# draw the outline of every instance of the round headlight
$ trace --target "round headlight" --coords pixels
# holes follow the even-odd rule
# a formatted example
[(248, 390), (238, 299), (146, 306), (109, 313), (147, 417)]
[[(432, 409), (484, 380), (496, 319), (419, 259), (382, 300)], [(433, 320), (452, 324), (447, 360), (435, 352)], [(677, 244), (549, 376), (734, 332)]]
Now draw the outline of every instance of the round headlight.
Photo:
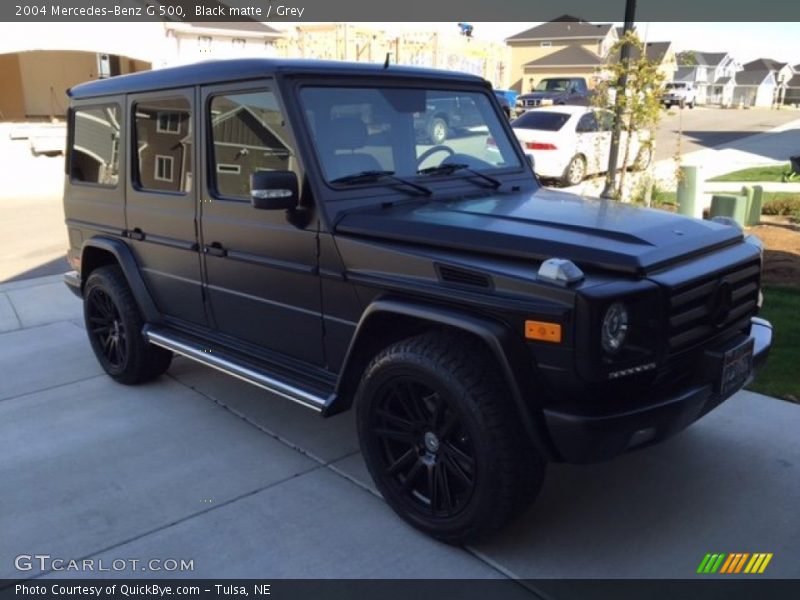
[(622, 303), (614, 303), (608, 308), (603, 319), (601, 330), (601, 343), (604, 350), (610, 354), (615, 354), (620, 350), (624, 343), (627, 333), (629, 318), (627, 309)]

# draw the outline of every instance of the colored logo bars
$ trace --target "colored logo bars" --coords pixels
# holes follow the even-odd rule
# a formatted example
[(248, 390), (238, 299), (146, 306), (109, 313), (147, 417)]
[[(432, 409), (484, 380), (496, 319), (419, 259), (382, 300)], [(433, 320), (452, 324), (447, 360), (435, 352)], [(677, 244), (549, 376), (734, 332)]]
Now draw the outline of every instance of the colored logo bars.
[(773, 553), (732, 553), (728, 554), (722, 553), (707, 553), (699, 565), (696, 572), (699, 574), (736, 574), (740, 573), (751, 574), (762, 574), (773, 557)]

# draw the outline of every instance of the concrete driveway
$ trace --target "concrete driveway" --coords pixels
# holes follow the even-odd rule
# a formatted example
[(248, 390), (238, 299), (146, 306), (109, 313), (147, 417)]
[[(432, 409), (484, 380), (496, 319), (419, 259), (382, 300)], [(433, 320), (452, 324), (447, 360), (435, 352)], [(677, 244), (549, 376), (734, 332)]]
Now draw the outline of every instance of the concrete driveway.
[[(306, 578), (692, 578), (706, 552), (771, 552), (775, 556), (762, 577), (800, 577), (797, 513), (800, 497), (800, 406), (743, 391), (689, 429), (666, 443), (594, 467), (551, 466), (541, 497), (528, 513), (492, 542), (465, 549), (448, 547), (421, 535), (398, 519), (375, 493), (360, 457), (351, 413), (325, 420), (289, 402), (179, 358), (166, 377), (137, 388), (118, 385), (101, 373), (88, 345), (80, 317), (80, 304), (55, 277), (0, 285), (0, 458), (0, 578), (43, 576), (98, 576), (96, 572), (16, 571), (16, 556), (42, 554), (61, 559), (123, 560), (125, 569), (101, 576)], [(141, 566), (153, 559), (193, 561), (193, 571), (153, 571)]]

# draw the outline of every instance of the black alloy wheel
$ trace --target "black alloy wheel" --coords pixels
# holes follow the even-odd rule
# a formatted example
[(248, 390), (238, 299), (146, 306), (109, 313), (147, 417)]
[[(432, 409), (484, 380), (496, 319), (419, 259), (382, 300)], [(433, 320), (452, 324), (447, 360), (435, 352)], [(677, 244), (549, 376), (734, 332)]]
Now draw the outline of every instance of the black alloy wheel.
[(114, 264), (94, 269), (88, 277), (83, 290), (84, 304), (84, 319), (88, 337), (95, 355), (106, 373), (120, 383), (133, 385), (150, 380), (164, 373), (170, 366), (173, 353), (148, 343), (142, 333), (144, 322), (137, 303), (120, 268)]
[(112, 369), (121, 369), (126, 362), (128, 347), (127, 333), (118, 308), (106, 291), (101, 288), (96, 287), (91, 290), (86, 299), (87, 305), (87, 324), (90, 328), (89, 333), (95, 338), (105, 360)]
[(546, 464), (528, 437), (510, 400), (509, 390), (494, 357), (482, 343), (467, 335), (454, 332), (432, 331), (393, 343), (376, 355), (364, 371), (355, 397), (359, 440), (364, 459), (377, 488), (391, 508), (412, 526), (444, 542), (458, 544), (485, 539), (504, 526), (532, 502), (542, 485)]
[(472, 496), (476, 482), (475, 448), (459, 416), (445, 395), (410, 377), (401, 376), (385, 384), (379, 393), (371, 424), (372, 433), (379, 441), (379, 459), (386, 474), (387, 481), (403, 499), (409, 510), (420, 512), (429, 517), (452, 517), (461, 512)]

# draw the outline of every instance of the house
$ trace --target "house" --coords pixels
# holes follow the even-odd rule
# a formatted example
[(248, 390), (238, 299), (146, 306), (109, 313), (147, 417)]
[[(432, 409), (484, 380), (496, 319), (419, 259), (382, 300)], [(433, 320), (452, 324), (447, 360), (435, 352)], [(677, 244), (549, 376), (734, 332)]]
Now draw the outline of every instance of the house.
[(674, 80), (691, 83), (695, 85), (698, 104), (715, 104), (730, 105), (733, 99), (734, 89), (734, 78), (737, 72), (741, 70), (741, 66), (727, 51), (718, 53), (695, 51), (688, 51), (680, 54), (678, 60), (679, 66), (676, 72)]
[(737, 106), (754, 107), (772, 107), (777, 85), (776, 80), (775, 73), (769, 70), (745, 70), (736, 74), (736, 84), (733, 96), (733, 104)]
[(783, 103), (788, 104), (796, 105), (800, 104), (800, 69), (786, 84), (785, 93)]
[(174, 57), (172, 64), (186, 64), (201, 60), (249, 57), (277, 57), (277, 43), (285, 34), (261, 22), (252, 21), (242, 22), (168, 22), (164, 24), (166, 36)]
[(774, 74), (776, 84), (774, 97), (772, 103), (780, 103), (784, 102), (789, 82), (795, 76), (795, 69), (788, 63), (778, 61), (768, 58), (759, 58), (743, 65), (744, 70), (758, 72), (768, 71)]
[(546, 77), (585, 77), (591, 85), (596, 82), (611, 48), (618, 39), (616, 28), (611, 24), (594, 24), (568, 15), (564, 15), (554, 20), (544, 23), (511, 36), (505, 40), (510, 49), (510, 87), (520, 92), (527, 92), (540, 80)]

